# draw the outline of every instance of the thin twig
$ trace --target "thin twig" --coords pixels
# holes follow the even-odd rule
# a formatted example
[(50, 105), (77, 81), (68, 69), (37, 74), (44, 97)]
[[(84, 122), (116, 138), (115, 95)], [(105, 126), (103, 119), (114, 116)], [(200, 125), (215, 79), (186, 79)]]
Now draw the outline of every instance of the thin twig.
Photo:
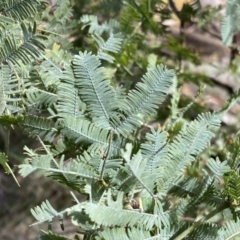
[(176, 15), (179, 19), (181, 22), (181, 17), (180, 13), (177, 9), (174, 2), (171, 0), (169, 0), (169, 6), (170, 6), (172, 10)]
[(103, 175), (106, 163), (109, 158), (110, 154), (111, 154), (112, 140), (113, 135), (113, 131), (111, 130), (110, 132), (109, 143), (107, 151), (106, 156), (104, 159), (102, 167), (100, 176), (100, 180), (103, 180)]
[(47, 149), (46, 145), (45, 145), (39, 136), (38, 134), (37, 137), (43, 147), (48, 155), (52, 157), (51, 158), (57, 167), (59, 168), (59, 164), (57, 162), (54, 158), (50, 151), (48, 150), (50, 149)]
[(202, 224), (204, 223), (211, 218), (217, 214), (221, 212), (225, 209), (229, 208), (229, 205), (226, 203), (223, 204), (223, 205), (217, 208), (204, 217), (199, 220), (200, 221), (195, 222), (192, 226), (188, 228), (175, 238), (174, 240), (180, 240), (184, 238), (188, 235), (194, 230)]

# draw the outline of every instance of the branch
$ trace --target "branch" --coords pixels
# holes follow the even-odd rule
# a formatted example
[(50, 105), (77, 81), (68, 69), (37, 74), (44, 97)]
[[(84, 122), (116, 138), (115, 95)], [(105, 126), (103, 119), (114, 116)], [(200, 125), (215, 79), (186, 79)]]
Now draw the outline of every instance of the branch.
[(103, 175), (106, 163), (107, 159), (108, 160), (111, 153), (112, 139), (113, 135), (113, 131), (111, 130), (110, 132), (109, 143), (107, 151), (106, 156), (103, 161), (104, 161), (102, 167), (100, 176), (100, 180), (103, 180)]
[(211, 218), (215, 215), (221, 212), (225, 209), (229, 208), (229, 204), (228, 203), (224, 203), (223, 205), (209, 213), (209, 214), (202, 218), (198, 221), (194, 223), (194, 224), (179, 235), (173, 240), (181, 240), (191, 233), (194, 230), (202, 224)]
[(169, 4), (174, 13), (175, 15), (176, 13), (176, 15), (179, 19), (181, 22), (181, 15), (179, 11), (177, 9), (174, 2), (172, 1), (174, 0), (169, 0)]

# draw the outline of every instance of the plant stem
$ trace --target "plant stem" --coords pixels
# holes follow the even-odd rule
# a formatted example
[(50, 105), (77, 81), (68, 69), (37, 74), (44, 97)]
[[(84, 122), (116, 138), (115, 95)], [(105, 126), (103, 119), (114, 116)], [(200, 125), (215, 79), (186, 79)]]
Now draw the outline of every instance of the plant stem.
[(102, 167), (100, 176), (100, 180), (103, 180), (103, 175), (107, 159), (109, 158), (111, 152), (111, 148), (112, 142), (113, 131), (111, 129), (110, 134), (109, 141), (109, 145), (107, 150), (106, 157), (105, 156), (104, 161)]
[(228, 208), (230, 206), (226, 203), (224, 203), (224, 204), (214, 210), (204, 217), (200, 219), (200, 220), (196, 222), (190, 227), (183, 232), (174, 239), (175, 240), (180, 240), (187, 236), (189, 234), (195, 229), (200, 226), (200, 225), (204, 223), (215, 215), (223, 211), (223, 210)]
[(10, 127), (7, 127), (7, 131), (6, 144), (6, 148), (5, 146), (6, 150), (6, 155), (9, 156), (9, 152), (10, 142)]

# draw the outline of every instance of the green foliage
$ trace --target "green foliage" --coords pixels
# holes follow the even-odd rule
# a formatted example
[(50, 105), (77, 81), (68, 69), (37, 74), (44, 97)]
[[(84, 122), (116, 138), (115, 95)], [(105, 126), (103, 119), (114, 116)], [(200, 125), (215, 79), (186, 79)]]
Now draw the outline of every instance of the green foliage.
[(2, 165), (4, 169), (7, 174), (12, 174), (12, 175), (14, 179), (18, 185), (19, 186), (20, 186), (12, 170), (8, 164), (7, 162), (9, 161), (8, 158), (4, 153), (0, 152), (0, 165)]
[[(87, 196), (87, 200), (80, 202), (72, 192), (75, 204), (59, 212), (47, 200), (30, 211), (38, 223), (49, 222), (49, 228), (54, 218), (59, 218), (63, 230), (63, 215), (70, 216), (73, 224), (77, 226), (84, 239), (177, 239), (219, 239), (237, 235), (239, 226), (239, 172), (237, 168), (239, 153), (239, 142), (236, 138), (232, 147), (227, 149), (229, 158), (222, 161), (208, 157), (207, 168), (199, 167), (201, 156), (219, 129), (222, 115), (239, 99), (239, 93), (235, 93), (221, 111), (201, 113), (193, 121), (183, 121), (183, 114), (192, 107), (192, 102), (180, 109), (178, 107), (180, 96), (175, 72), (159, 62), (157, 56), (153, 54), (147, 59), (138, 64), (141, 34), (136, 33), (138, 28), (145, 34), (149, 29), (156, 34), (167, 33), (163, 24), (158, 25), (153, 18), (156, 1), (128, 1), (119, 3), (120, 21), (112, 20), (99, 22), (95, 16), (83, 15), (79, 22), (72, 19), (73, 14), (71, 4), (67, 1), (58, 2), (55, 10), (47, 6), (44, 1), (22, 1), (14, 0), (1, 5), (2, 13), (1, 21), (0, 72), (0, 124), (7, 127), (18, 125), (31, 137), (38, 140), (42, 146), (34, 150), (25, 147), (26, 160), (19, 167), (19, 173), (25, 177), (37, 170), (51, 179)], [(55, 43), (58, 34), (65, 34), (78, 27), (92, 35), (89, 44), (93, 43), (91, 50), (74, 49), (68, 39), (61, 38)], [(179, 61), (186, 59), (197, 63), (198, 58), (174, 39), (168, 38), (167, 48), (175, 53)], [(172, 99), (168, 104), (171, 116), (164, 127), (148, 125), (149, 122), (156, 119), (157, 111), (163, 111), (161, 105), (164, 101), (172, 88)], [(138, 73), (134, 87), (125, 89), (119, 83), (133, 74), (136, 66), (146, 70), (144, 74)], [(222, 227), (210, 219), (226, 209), (230, 210), (234, 221), (226, 219)], [(192, 4), (182, 9), (188, 13), (182, 21), (190, 21), (196, 10)], [(39, 239), (68, 239), (49, 231), (42, 234)], [(196, 220), (201, 205), (205, 206), (210, 212)], [(7, 156), (1, 152), (0, 161), (8, 171)], [(125, 23), (132, 18), (131, 27)], [(144, 129), (146, 134), (140, 134), (139, 129)], [(167, 13), (161, 15), (163, 21)], [(37, 23), (33, 22), (32, 18), (37, 18)]]
[(239, 13), (239, 7), (240, 1), (238, 0), (229, 0), (227, 4), (226, 12), (226, 16), (222, 24), (222, 32), (221, 30), (222, 35), (222, 39), (225, 45), (229, 46), (231, 45), (233, 40), (233, 36), (240, 30), (239, 27), (239, 16), (238, 11)]
[(54, 240), (52, 239), (59, 240), (69, 240), (69, 239), (63, 236), (57, 235), (51, 232), (52, 231), (46, 232), (43, 231), (43, 233), (40, 237), (39, 239), (44, 240)]

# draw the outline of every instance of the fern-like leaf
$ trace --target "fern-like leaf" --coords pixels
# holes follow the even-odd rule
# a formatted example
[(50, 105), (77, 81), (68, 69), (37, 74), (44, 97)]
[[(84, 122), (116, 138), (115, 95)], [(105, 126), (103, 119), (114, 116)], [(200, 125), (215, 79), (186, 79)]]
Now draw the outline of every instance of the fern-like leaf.
[(40, 56), (40, 51), (44, 49), (45, 48), (42, 42), (40, 40), (44, 37), (42, 36), (34, 34), (36, 33), (36, 24), (35, 22), (32, 28), (30, 25), (26, 26), (27, 25), (23, 23), (21, 24), (22, 36), (22, 41), (17, 40), (14, 36), (14, 32), (6, 37), (4, 41), (4, 44), (1, 45), (0, 50), (0, 62), (10, 62), (14, 64), (19, 64), (18, 61), (20, 60), (24, 63), (26, 64), (31, 62), (32, 58), (36, 58)]
[(91, 220), (100, 225), (109, 227), (114, 226), (121, 226), (123, 227), (128, 226), (133, 227), (139, 224), (140, 225), (144, 226), (144, 229), (149, 230), (153, 228), (155, 226), (159, 228), (161, 228), (161, 215), (154, 215), (146, 213), (141, 213), (137, 211), (133, 211), (121, 209), (117, 209), (114, 207), (110, 207), (97, 204), (90, 203), (86, 203), (85, 209), (86, 213), (90, 216)]
[(147, 164), (145, 169), (144, 170), (144, 182), (148, 182), (148, 187), (153, 190), (154, 187), (158, 180), (161, 176), (161, 167), (160, 169), (161, 164), (167, 162), (168, 160), (168, 153), (167, 136), (166, 132), (162, 132), (159, 128), (156, 132), (152, 127), (151, 132), (146, 134), (146, 139), (147, 141), (145, 143), (141, 144), (141, 151), (143, 155), (143, 159), (147, 159)]
[(141, 187), (145, 189), (152, 195), (151, 191), (148, 187), (143, 180), (143, 176), (142, 176), (147, 163), (146, 159), (143, 159), (140, 151), (135, 155), (131, 158), (132, 150), (132, 145), (127, 143), (126, 147), (126, 151), (122, 151), (122, 155), (124, 160), (125, 160), (125, 166), (120, 167), (114, 179), (113, 178), (113, 182), (117, 184), (119, 189), (123, 191), (128, 192), (132, 191), (136, 186), (136, 185), (140, 185)]
[(26, 98), (28, 99), (24, 100), (24, 101), (28, 107), (30, 109), (33, 105), (35, 109), (37, 108), (39, 109), (43, 107), (41, 106), (49, 107), (53, 106), (57, 101), (57, 95), (54, 93), (49, 92), (51, 91), (46, 91), (32, 86), (28, 89), (26, 91)]
[(226, 46), (228, 46), (232, 44), (233, 37), (240, 29), (238, 24), (240, 19), (239, 17), (240, 1), (238, 0), (228, 0), (226, 10), (226, 15), (222, 23), (221, 33), (223, 42)]
[(51, 223), (53, 219), (53, 218), (58, 217), (62, 218), (63, 217), (63, 213), (61, 211), (60, 213), (55, 210), (51, 205), (47, 199), (46, 201), (42, 203), (40, 207), (38, 206), (33, 209), (31, 209), (31, 212), (35, 219), (37, 219), (38, 222), (34, 224), (31, 225), (33, 225), (45, 222), (47, 222)]
[(49, 119), (41, 117), (34, 116), (28, 115), (30, 116), (25, 116), (22, 121), (22, 122), (19, 123), (22, 128), (23, 126), (24, 131), (25, 131), (32, 137), (40, 136), (40, 138), (46, 141), (52, 141), (56, 136), (58, 132), (56, 128), (53, 127), (53, 123), (51, 119)]
[(98, 51), (97, 56), (99, 59), (103, 59), (109, 62), (113, 63), (114, 59), (112, 56), (105, 52), (109, 52), (118, 53), (120, 49), (121, 45), (121, 44), (123, 40), (120, 34), (115, 34), (115, 35), (111, 33), (109, 38), (108, 38), (106, 42), (98, 35), (96, 34), (92, 35), (92, 38), (97, 42), (98, 46)]
[(78, 93), (78, 89), (74, 87), (74, 85), (73, 84), (65, 83), (61, 83), (58, 87), (58, 103), (57, 107), (58, 115), (64, 118), (66, 118), (69, 116), (73, 117), (77, 119), (78, 118), (83, 117), (83, 112), (85, 107), (81, 100), (80, 99)]
[(219, 234), (219, 239), (230, 240), (230, 239), (234, 239), (234, 237), (240, 236), (240, 220), (236, 221), (236, 222), (232, 220), (230, 220), (226, 222), (223, 228), (220, 228), (218, 232)]
[(9, 66), (5, 64), (1, 64), (0, 67), (0, 115), (2, 115), (5, 113), (9, 114), (13, 113), (18, 110), (18, 103), (21, 99), (22, 98), (18, 97), (21, 92), (20, 84), (19, 84), (18, 80)]
[(71, 139), (77, 143), (82, 143), (89, 144), (96, 143), (100, 145), (98, 146), (107, 145), (108, 143), (108, 131), (105, 130), (100, 128), (86, 120), (82, 119), (76, 120), (75, 118), (69, 117), (64, 121), (64, 127), (62, 130), (63, 135)]
[[(209, 113), (199, 115), (196, 120), (192, 122), (178, 134), (175, 140), (170, 144), (169, 149), (169, 155), (170, 159), (167, 163), (162, 165), (164, 175), (166, 180), (165, 185), (172, 184), (169, 182), (176, 182), (178, 178), (182, 175), (183, 170), (194, 160), (196, 155), (203, 151), (205, 147), (209, 144), (210, 140), (214, 135), (214, 131), (220, 126), (220, 114), (213, 114)], [(169, 176), (174, 176), (172, 177), (169, 180)]]
[(218, 158), (215, 160), (211, 158), (210, 160), (209, 158), (207, 165), (214, 175), (219, 179), (219, 178), (223, 178), (224, 174), (230, 171), (230, 167), (228, 165), (227, 161), (225, 161), (221, 162)]
[(100, 25), (98, 22), (97, 16), (93, 15), (83, 15), (80, 20), (83, 25), (82, 28), (83, 29), (87, 27), (89, 27), (88, 31), (90, 34), (94, 34), (97, 33), (98, 35), (102, 35), (104, 32), (109, 33), (116, 33), (120, 32), (120, 25), (116, 20), (110, 19), (109, 22), (105, 22)]
[(240, 205), (240, 177), (238, 171), (231, 170), (230, 172), (226, 173), (224, 177), (225, 185), (224, 187), (225, 193), (229, 199), (233, 204), (235, 207), (235, 205), (238, 206)]
[(125, 136), (131, 133), (135, 128), (140, 126), (143, 116), (147, 116), (153, 114), (161, 103), (163, 102), (170, 86), (171, 86), (174, 75), (173, 71), (166, 69), (163, 65), (159, 65), (150, 69), (149, 68), (147, 73), (143, 76), (142, 81), (136, 84), (136, 89), (130, 91), (124, 103), (123, 110), (125, 116), (118, 126), (116, 126), (115, 131)]
[(72, 240), (70, 239), (60, 235), (55, 234), (50, 231), (47, 232), (43, 231), (42, 232), (41, 236), (39, 236), (39, 240)]
[(114, 239), (119, 240), (145, 240), (150, 238), (150, 232), (142, 229), (134, 228), (108, 228), (103, 231), (99, 232), (98, 237), (97, 235), (96, 240), (102, 240), (100, 239), (110, 240)]
[[(70, 182), (78, 184), (80, 179), (91, 179), (89, 180), (98, 179), (97, 174), (91, 166), (73, 159), (70, 159), (64, 162), (64, 157), (62, 157), (60, 163), (57, 162), (51, 154), (43, 155), (39, 155), (33, 154), (30, 150), (25, 147), (25, 149), (30, 157), (27, 159), (26, 163), (19, 165), (20, 170), (20, 174), (25, 177), (31, 173), (36, 170), (41, 170), (44, 174), (52, 177), (59, 181), (64, 182)], [(72, 175), (74, 179), (70, 180)], [(76, 182), (78, 178), (78, 183)]]
[(137, 23), (141, 22), (141, 16), (140, 12), (136, 11), (137, 10), (130, 6), (125, 6), (122, 11), (122, 16), (120, 20), (120, 22), (121, 28), (125, 31), (123, 32), (131, 33), (133, 33), (132, 32), (134, 28), (134, 23), (139, 22)]
[(30, 17), (32, 17), (39, 11), (39, 7), (41, 7), (41, 3), (39, 2), (46, 3), (45, 1), (40, 0), (11, 0), (9, 1), (5, 1), (5, 4), (1, 7), (3, 7), (3, 14), (7, 16), (14, 19), (14, 20), (21, 21)]
[(219, 225), (212, 223), (204, 223), (197, 228), (186, 237), (187, 240), (198, 239), (212, 239), (221, 240), (218, 237), (218, 231), (220, 227)]
[(109, 82), (106, 78), (103, 69), (98, 66), (100, 66), (100, 62), (98, 58), (90, 53), (86, 52), (82, 53), (80, 51), (79, 55), (76, 55), (73, 60), (73, 68), (74, 74), (77, 79), (77, 83), (80, 88), (79, 92), (82, 100), (87, 104), (87, 108), (93, 119), (93, 122), (99, 126), (107, 129), (111, 128), (110, 118), (111, 116), (117, 108), (117, 103), (115, 100), (115, 92)]

